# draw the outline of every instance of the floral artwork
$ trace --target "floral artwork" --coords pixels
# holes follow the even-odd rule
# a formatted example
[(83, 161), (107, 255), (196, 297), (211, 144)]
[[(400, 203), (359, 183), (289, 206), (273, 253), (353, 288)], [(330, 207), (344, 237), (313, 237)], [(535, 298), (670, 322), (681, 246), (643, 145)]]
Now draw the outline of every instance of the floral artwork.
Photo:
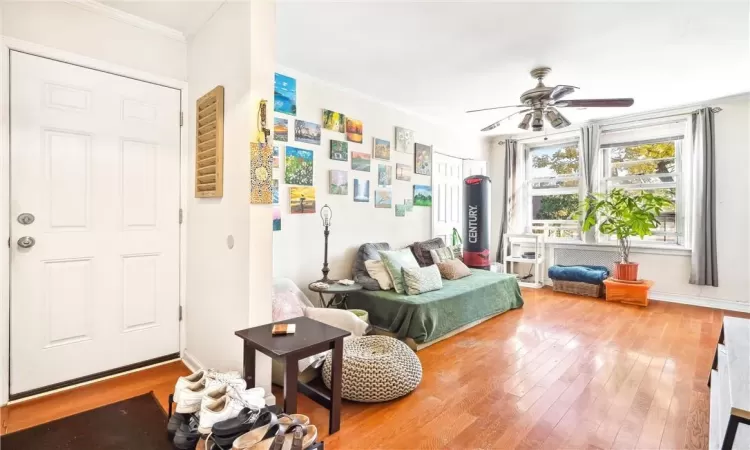
[(280, 146), (274, 144), (273, 149), (273, 163), (272, 167), (275, 168), (279, 168), (279, 164)]
[(432, 147), (430, 146), (417, 143), (415, 146), (415, 173), (422, 175), (431, 175), (432, 169), (431, 162), (432, 164)]
[(281, 229), (281, 216), (280, 209), (278, 206), (274, 206), (272, 211), (273, 215), (273, 231), (280, 231)]
[(312, 214), (316, 212), (316, 208), (315, 187), (290, 187), (290, 208), (291, 214)]
[(317, 145), (320, 145), (321, 139), (321, 125), (297, 119), (295, 121), (295, 140), (299, 142)]
[(313, 186), (313, 151), (288, 146), (286, 149), (285, 164), (285, 184), (297, 185)]
[(374, 192), (375, 196), (374, 203), (375, 208), (391, 208), (392, 204), (392, 195), (391, 190), (387, 189), (376, 189)]
[(354, 187), (353, 191), (354, 195), (354, 202), (369, 202), (370, 198), (369, 189), (370, 180), (363, 180), (354, 178)]
[(395, 216), (398, 217), (404, 217), (406, 212), (406, 205), (399, 204), (395, 204)]
[(273, 179), (272, 182), (272, 203), (275, 204), (279, 204), (279, 180), (277, 179)]
[(376, 138), (373, 138), (373, 153), (372, 155), (374, 159), (390, 160), (390, 148), (391, 146), (389, 141), (384, 140)]
[(395, 151), (399, 152), (408, 153), (412, 153), (414, 144), (414, 132), (411, 130), (399, 127), (395, 127), (395, 141), (396, 139), (395, 147)]
[(357, 120), (347, 117), (346, 118), (346, 134), (347, 140), (352, 142), (359, 143), (363, 143), (363, 125), (362, 121)]
[(276, 117), (274, 119), (274, 141), (287, 142), (288, 140), (288, 120), (284, 118)]
[(250, 185), (251, 189), (250, 196), (250, 204), (272, 204), (272, 191), (271, 184), (273, 151), (269, 146), (261, 143), (251, 143), (250, 148), (250, 170), (251, 180)]
[(274, 111), (290, 115), (295, 116), (297, 111), (296, 100), (296, 79), (277, 73), (275, 74), (274, 93)]
[(378, 164), (378, 187), (388, 187), (392, 185), (392, 171), (393, 167), (389, 165), (383, 164)]
[(402, 164), (396, 163), (396, 180), (407, 181), (411, 181), (412, 166), (406, 164)]
[(431, 186), (423, 185), (414, 185), (413, 204), (416, 206), (432, 206)]
[(330, 159), (338, 161), (348, 161), (348, 142), (334, 140), (330, 140)]
[(351, 160), (351, 166), (352, 170), (363, 171), (370, 172), (370, 167), (371, 161), (369, 153), (357, 152), (351, 152), (352, 159)]
[(345, 116), (340, 113), (324, 109), (323, 112), (323, 128), (329, 130), (338, 132), (343, 133), (345, 132)]
[(329, 173), (330, 182), (329, 183), (329, 193), (335, 195), (348, 195), (348, 172), (341, 170), (330, 170)]

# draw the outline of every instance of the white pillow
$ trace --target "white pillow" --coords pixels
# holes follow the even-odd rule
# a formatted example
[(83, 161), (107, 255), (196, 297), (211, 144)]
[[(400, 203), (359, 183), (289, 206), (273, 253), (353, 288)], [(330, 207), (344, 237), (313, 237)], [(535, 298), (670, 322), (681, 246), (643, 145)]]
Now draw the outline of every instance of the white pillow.
[[(365, 335), (369, 327), (369, 325), (350, 311), (341, 309), (329, 308), (318, 308), (310, 307), (305, 309), (305, 316), (309, 318), (350, 332), (352, 335), (344, 338), (345, 341), (353, 337), (357, 337)], [(301, 372), (311, 366), (318, 369), (324, 363), (326, 355), (328, 351), (299, 360), (297, 369)]]
[(393, 289), (393, 285), (392, 280), (382, 260), (367, 260), (364, 264), (369, 275), (378, 282), (379, 285), (382, 290), (388, 290)]

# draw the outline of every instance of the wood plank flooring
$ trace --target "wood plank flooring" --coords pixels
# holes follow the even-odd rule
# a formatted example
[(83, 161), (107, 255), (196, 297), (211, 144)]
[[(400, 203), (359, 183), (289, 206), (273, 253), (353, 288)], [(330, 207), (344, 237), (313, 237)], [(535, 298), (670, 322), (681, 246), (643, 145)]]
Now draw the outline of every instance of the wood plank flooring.
[[(407, 397), (387, 403), (372, 404), (344, 403), (341, 432), (327, 437), (327, 411), (300, 394), (298, 409), (318, 425), (328, 449), (514, 449), (702, 449), (707, 447), (709, 394), (706, 384), (724, 312), (716, 310), (654, 301), (646, 308), (539, 290), (524, 290), (525, 307), (500, 316), (417, 353), (423, 365), (423, 380), (418, 389)], [(2, 434), (14, 431), (153, 390), (165, 400), (177, 376), (188, 372), (179, 362), (160, 367), (6, 407), (2, 415)]]

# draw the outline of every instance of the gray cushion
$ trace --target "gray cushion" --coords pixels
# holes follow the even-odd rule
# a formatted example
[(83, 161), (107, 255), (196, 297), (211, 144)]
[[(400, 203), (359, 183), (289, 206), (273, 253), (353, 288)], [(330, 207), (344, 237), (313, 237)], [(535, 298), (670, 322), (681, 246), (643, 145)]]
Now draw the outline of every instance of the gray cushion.
[(421, 267), (425, 267), (434, 264), (432, 257), (430, 254), (430, 250), (446, 247), (443, 239), (438, 237), (426, 241), (416, 242), (410, 246), (411, 250), (420, 266)]
[(368, 290), (381, 290), (377, 280), (369, 276), (365, 266), (365, 261), (370, 260), (381, 260), (379, 253), (380, 250), (390, 250), (390, 245), (387, 243), (367, 243), (360, 246), (355, 259), (352, 270), (352, 276), (354, 281)]

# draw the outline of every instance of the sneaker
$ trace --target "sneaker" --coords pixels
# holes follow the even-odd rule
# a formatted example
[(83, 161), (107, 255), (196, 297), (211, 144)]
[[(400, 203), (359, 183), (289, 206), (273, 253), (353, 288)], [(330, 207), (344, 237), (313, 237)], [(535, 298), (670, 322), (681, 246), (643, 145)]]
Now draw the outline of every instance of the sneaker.
[(225, 383), (229, 382), (230, 380), (239, 379), (243, 378), (241, 374), (237, 371), (220, 372), (213, 369), (208, 369), (206, 372), (206, 376), (207, 378), (219, 381)]
[(195, 416), (191, 416), (189, 420), (180, 425), (179, 429), (177, 431), (173, 440), (174, 447), (180, 450), (195, 450), (201, 435), (198, 430), (199, 421)]
[(208, 404), (201, 408), (200, 418), (198, 431), (203, 434), (211, 433), (213, 424), (237, 417), (243, 409), (248, 408), (253, 411), (256, 417), (265, 405), (265, 401), (261, 398), (254, 395), (248, 395), (244, 396), (235, 391), (230, 391), (228, 394), (215, 401)]
[(207, 371), (199, 370), (190, 375), (182, 377), (179, 377), (175, 385), (173, 396), (173, 401), (177, 404), (179, 401), (179, 396), (182, 389), (188, 385), (196, 383), (203, 380), (206, 376)]
[(179, 399), (174, 412), (182, 414), (191, 414), (200, 411), (202, 399), (206, 389), (206, 384), (205, 380), (200, 380), (202, 381), (186, 385), (180, 392)]
[[(246, 383), (244, 379), (240, 377), (238, 378), (216, 377), (217, 378), (207, 377), (206, 380), (206, 384), (207, 390), (214, 390), (223, 387), (228, 386), (239, 391), (244, 391), (246, 388)], [(222, 395), (220, 395), (215, 398), (218, 398)]]
[(213, 403), (222, 397), (228, 394), (231, 390), (236, 389), (241, 392), (245, 390), (245, 383), (243, 379), (241, 384), (224, 384), (208, 383), (201, 402), (201, 408), (208, 404)]

